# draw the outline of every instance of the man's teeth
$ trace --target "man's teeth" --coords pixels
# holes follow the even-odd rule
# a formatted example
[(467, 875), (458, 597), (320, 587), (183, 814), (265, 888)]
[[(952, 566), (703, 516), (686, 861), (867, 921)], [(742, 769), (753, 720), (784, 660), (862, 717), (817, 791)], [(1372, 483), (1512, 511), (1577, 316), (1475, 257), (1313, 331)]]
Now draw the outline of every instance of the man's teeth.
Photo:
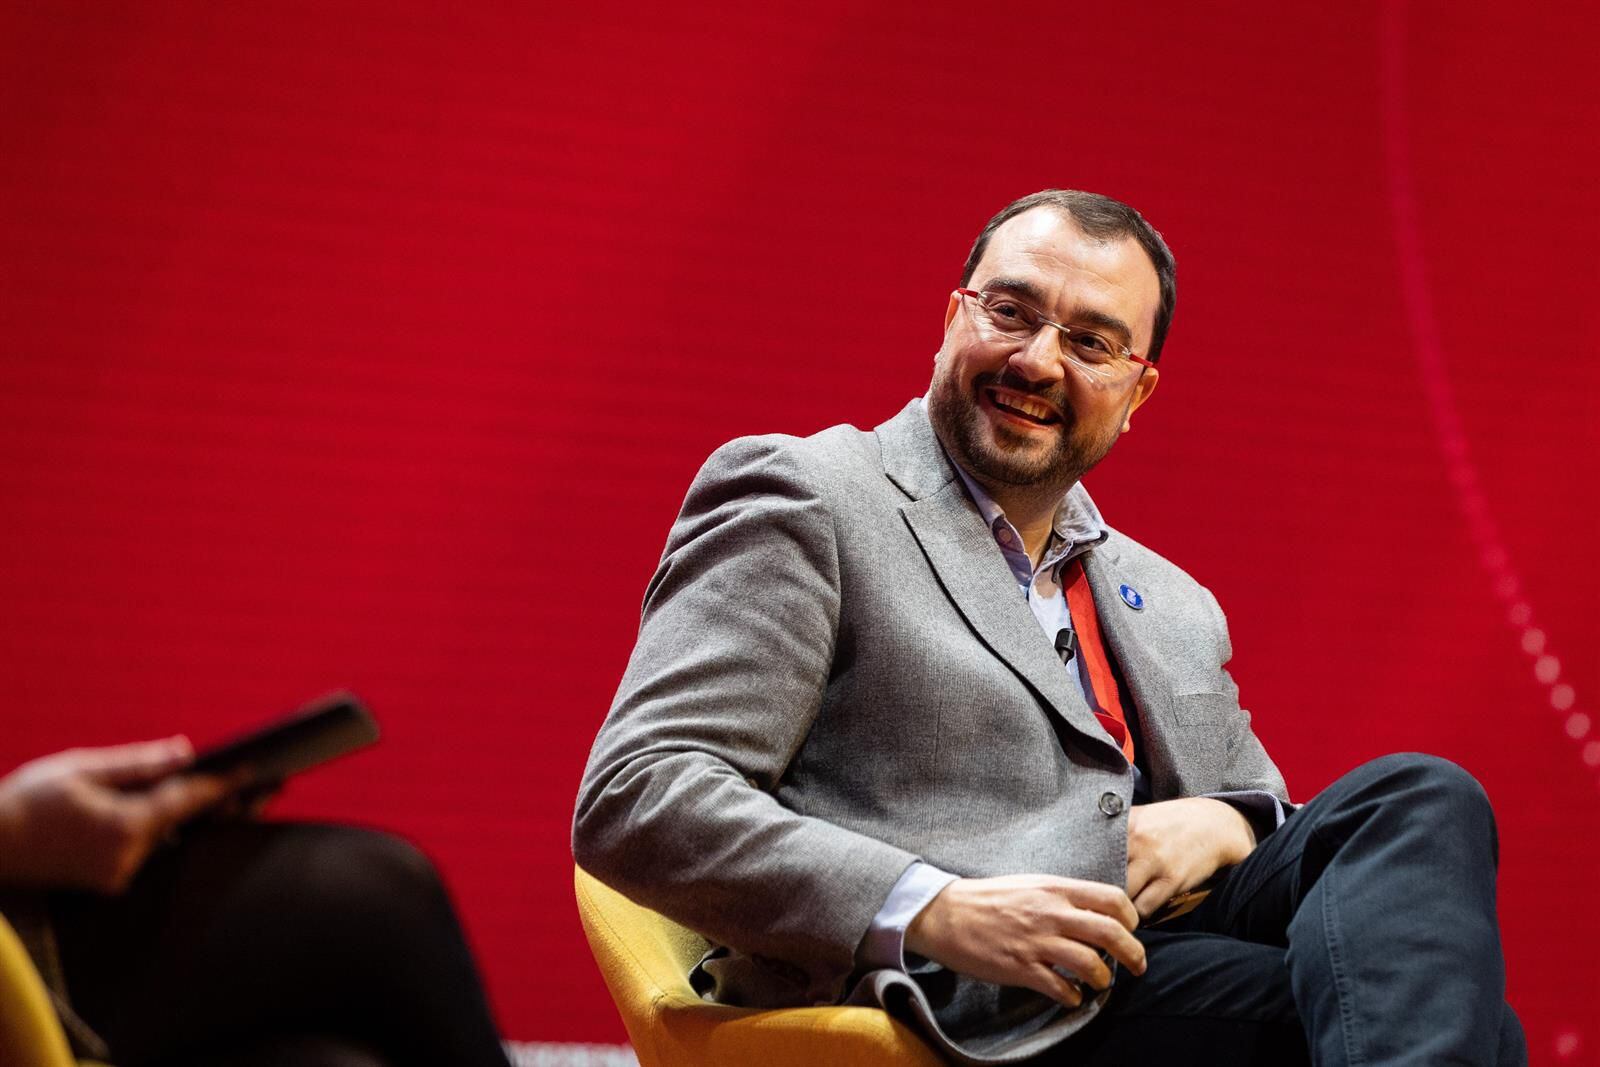
[(997, 406), (1009, 411), (1020, 413), (1039, 421), (1047, 421), (1052, 415), (1052, 410), (1043, 404), (1026, 398), (1008, 396), (1003, 399), (999, 394), (991, 393), (991, 398)]

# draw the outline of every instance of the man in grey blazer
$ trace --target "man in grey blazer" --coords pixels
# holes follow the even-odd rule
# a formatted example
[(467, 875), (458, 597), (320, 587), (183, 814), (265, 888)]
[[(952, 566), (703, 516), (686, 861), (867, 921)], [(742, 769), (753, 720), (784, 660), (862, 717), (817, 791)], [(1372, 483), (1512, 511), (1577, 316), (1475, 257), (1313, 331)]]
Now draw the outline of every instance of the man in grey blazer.
[[(1081, 483), (1152, 393), (1175, 294), (1173, 258), (1160, 237), (1131, 207), (1095, 194), (1050, 190), (1009, 204), (982, 232), (945, 310), (945, 335), (928, 393), (871, 433), (840, 425), (805, 439), (777, 435), (736, 440), (715, 452), (694, 481), (647, 592), (638, 643), (582, 780), (574, 828), (574, 855), (589, 872), (723, 945), (703, 960), (694, 977), (715, 1000), (759, 1006), (874, 1002), (912, 1017), (950, 1059), (975, 1063), (1118, 1063), (1161, 1055), (1202, 1063), (1525, 1063), (1520, 1027), (1504, 1002), (1503, 965), (1494, 913), (1494, 822), (1481, 788), (1458, 767), (1423, 756), (1390, 757), (1356, 770), (1296, 811), (1236, 698), (1226, 624), (1214, 596), (1176, 566), (1105, 524)], [(1148, 921), (1207, 887), (1212, 891), (1188, 914), (1152, 926)]]

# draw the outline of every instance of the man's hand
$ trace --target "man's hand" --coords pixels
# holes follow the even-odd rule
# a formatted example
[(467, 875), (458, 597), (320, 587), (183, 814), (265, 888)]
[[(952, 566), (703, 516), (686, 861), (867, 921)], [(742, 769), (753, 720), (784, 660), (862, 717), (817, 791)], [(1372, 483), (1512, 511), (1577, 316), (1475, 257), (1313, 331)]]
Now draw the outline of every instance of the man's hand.
[(1108, 988), (1113, 975), (1099, 954), (1102, 950), (1139, 975), (1146, 969), (1144, 947), (1131, 933), (1139, 921), (1133, 905), (1122, 889), (1102, 883), (1042, 875), (1017, 875), (978, 879), (959, 879), (946, 886), (917, 916), (906, 930), (905, 947), (950, 969), (992, 983), (1031, 988), (1074, 1008), (1084, 999), (1078, 983), (1054, 970), (1058, 967), (1097, 990)]
[(194, 760), (193, 748), (185, 737), (104, 748), (68, 750), (26, 763), (0, 779), (0, 884), (89, 889), (112, 894), (124, 889), (152, 850), (176, 826), (222, 799), (235, 784), (214, 776), (188, 776), (177, 773)]
[(1242, 861), (1255, 846), (1254, 833), (1245, 817), (1231, 805), (1213, 798), (1195, 797), (1134, 806), (1129, 809), (1128, 892), (1141, 918), (1148, 918), (1170, 899), (1201, 884), (1221, 868)]

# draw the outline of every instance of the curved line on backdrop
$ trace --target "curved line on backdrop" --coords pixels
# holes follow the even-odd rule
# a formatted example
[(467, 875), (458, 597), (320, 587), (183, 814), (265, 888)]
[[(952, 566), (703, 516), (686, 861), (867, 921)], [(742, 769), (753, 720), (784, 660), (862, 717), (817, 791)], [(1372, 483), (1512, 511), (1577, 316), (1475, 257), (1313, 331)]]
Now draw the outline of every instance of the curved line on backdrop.
[(1532, 674), (1586, 767), (1600, 767), (1600, 741), (1590, 736), (1594, 723), (1590, 714), (1578, 708), (1575, 687), (1561, 679), (1561, 662), (1551, 649), (1548, 636), (1539, 624), (1491, 511), (1472, 457), (1449, 378), (1430, 290), (1414, 183), (1407, 121), (1406, 34), (1408, 4), (1403, 0), (1380, 4), (1380, 95), (1391, 213), (1403, 299), (1427, 404), (1452, 486), (1485, 570), (1523, 653), (1531, 660)]

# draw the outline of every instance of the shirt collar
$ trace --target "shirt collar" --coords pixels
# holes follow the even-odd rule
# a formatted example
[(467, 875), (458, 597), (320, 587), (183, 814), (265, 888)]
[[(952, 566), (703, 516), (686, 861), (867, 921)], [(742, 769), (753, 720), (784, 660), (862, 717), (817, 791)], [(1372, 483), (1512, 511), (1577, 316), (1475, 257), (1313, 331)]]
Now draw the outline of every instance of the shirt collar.
[[(1107, 539), (1110, 531), (1085, 487), (1080, 480), (1072, 486), (1057, 505), (1052, 522), (1053, 535), (1040, 563), (1041, 567), (1052, 565), (1061, 559), (1096, 546)], [(1011, 528), (1020, 547), (1021, 538), (992, 497), (946, 452), (946, 457), (960, 478), (990, 529), (995, 529), (998, 520)], [(925, 418), (929, 417), (925, 397), (920, 401)]]

